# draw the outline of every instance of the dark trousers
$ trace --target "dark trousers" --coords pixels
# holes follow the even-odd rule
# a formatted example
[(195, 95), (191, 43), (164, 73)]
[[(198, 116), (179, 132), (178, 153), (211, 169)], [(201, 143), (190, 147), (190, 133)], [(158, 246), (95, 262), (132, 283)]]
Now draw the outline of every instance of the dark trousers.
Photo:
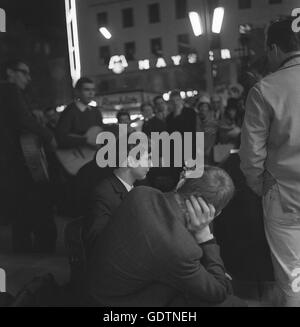
[(22, 188), (22, 192), (18, 192), (12, 221), (12, 239), (14, 252), (23, 253), (28, 252), (51, 253), (55, 251), (55, 247), (57, 235), (56, 225), (54, 220), (51, 191), (49, 184), (37, 184), (31, 183)]

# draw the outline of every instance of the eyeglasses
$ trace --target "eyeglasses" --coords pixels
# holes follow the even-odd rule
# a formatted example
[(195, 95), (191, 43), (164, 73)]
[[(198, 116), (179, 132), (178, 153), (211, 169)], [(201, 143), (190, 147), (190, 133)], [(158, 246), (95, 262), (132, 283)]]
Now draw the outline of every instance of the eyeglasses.
[(26, 76), (30, 76), (30, 72), (24, 69), (17, 68), (13, 70), (16, 71), (20, 72)]

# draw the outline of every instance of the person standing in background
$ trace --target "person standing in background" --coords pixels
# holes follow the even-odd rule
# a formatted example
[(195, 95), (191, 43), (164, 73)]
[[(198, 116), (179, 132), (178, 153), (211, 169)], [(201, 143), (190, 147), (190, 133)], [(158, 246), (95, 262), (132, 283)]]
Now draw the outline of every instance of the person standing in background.
[(260, 81), (250, 90), (246, 105), (246, 111), (242, 134), (240, 157), (241, 157), (241, 168), (247, 180), (249, 187), (258, 195), (263, 197), (264, 221), (266, 236), (271, 250), (276, 286), (273, 298), (278, 306), (300, 306), (300, 290), (299, 286), (300, 272), (300, 138), (300, 98), (299, 94), (300, 76), (300, 33), (293, 32), (292, 27), (293, 17), (272, 23), (268, 28), (266, 35), (266, 46), (269, 62), (274, 72)]
[(59, 148), (74, 148), (79, 146), (94, 145), (96, 142), (92, 143), (88, 134), (89, 130), (93, 127), (103, 127), (102, 115), (99, 108), (91, 107), (90, 104), (94, 99), (95, 95), (95, 85), (93, 81), (86, 77), (82, 77), (77, 82), (75, 87), (76, 95), (76, 101), (67, 106), (61, 115), (56, 128), (56, 136)]

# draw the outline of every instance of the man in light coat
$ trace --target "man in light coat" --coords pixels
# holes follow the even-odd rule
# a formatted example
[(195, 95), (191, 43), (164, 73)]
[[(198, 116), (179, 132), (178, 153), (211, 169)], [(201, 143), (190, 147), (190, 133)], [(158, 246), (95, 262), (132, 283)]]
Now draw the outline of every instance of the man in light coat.
[(268, 58), (274, 72), (263, 79), (254, 86), (249, 93), (246, 106), (246, 112), (244, 124), (242, 129), (241, 158), (241, 167), (246, 177), (248, 185), (258, 195), (263, 197), (264, 220), (266, 236), (271, 250), (276, 284), (278, 305), (293, 306), (300, 306), (300, 34), (292, 31), (292, 17), (272, 24), (267, 29), (266, 42)]

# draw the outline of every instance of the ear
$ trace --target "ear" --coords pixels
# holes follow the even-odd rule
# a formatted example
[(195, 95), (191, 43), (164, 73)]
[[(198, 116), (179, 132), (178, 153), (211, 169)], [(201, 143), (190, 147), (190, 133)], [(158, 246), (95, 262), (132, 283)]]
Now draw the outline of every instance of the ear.
[(138, 166), (136, 161), (132, 156), (128, 156), (127, 161), (128, 167), (135, 168)]

